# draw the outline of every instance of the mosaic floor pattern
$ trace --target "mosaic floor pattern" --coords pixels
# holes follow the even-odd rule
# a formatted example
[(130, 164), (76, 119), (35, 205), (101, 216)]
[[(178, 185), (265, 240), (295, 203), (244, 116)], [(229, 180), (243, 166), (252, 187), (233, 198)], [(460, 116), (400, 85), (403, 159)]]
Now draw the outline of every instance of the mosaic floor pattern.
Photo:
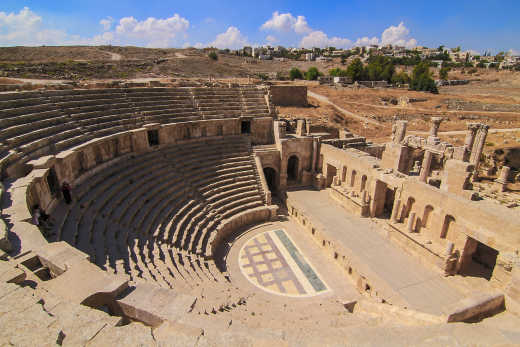
[(247, 279), (256, 286), (266, 291), (274, 294), (297, 297), (306, 297), (318, 295), (330, 290), (307, 260), (284, 230), (274, 230), (259, 234), (247, 241), (240, 251), (239, 260), (240, 269)]

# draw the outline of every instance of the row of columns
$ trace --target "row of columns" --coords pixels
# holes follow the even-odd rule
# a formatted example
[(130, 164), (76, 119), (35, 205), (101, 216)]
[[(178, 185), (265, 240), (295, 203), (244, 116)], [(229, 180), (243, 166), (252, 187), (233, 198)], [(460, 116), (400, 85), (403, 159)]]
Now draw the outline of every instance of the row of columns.
[(474, 171), (473, 180), (478, 179), (478, 172), (480, 164), (480, 160), (486, 141), (487, 136), (488, 134), (489, 126), (484, 124), (478, 123), (468, 123), (468, 132), (465, 141), (465, 154), (464, 161), (468, 162), (474, 166)]
[[(419, 178), (420, 181), (426, 183), (428, 177), (430, 173), (433, 156), (433, 152), (427, 149), (425, 151), (420, 173)], [(431, 120), (432, 123), (430, 129), (429, 136), (426, 142), (431, 145), (435, 145), (440, 142), (440, 138), (438, 137), (438, 133), (441, 123), (443, 119), (442, 117), (433, 117)]]
[[(486, 141), (487, 136), (488, 134), (489, 126), (481, 123), (468, 123), (468, 132), (466, 136), (464, 145), (465, 151), (463, 161), (468, 162), (474, 167), (474, 179), (478, 179), (478, 171), (481, 157)], [(432, 158), (433, 160), (433, 152), (427, 149), (425, 152), (421, 168), (419, 179), (422, 182), (426, 182), (430, 173)], [(443, 119), (440, 117), (433, 117), (429, 135), (427, 143), (431, 145), (435, 145), (439, 143), (438, 130)]]

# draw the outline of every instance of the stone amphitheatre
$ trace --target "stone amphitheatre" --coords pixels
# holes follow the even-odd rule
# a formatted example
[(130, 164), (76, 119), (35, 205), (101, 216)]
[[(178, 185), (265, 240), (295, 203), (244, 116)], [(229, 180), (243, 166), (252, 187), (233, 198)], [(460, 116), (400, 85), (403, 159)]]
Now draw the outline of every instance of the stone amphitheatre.
[[(2, 188), (0, 314), (0, 341), (2, 345), (146, 345), (401, 345), (512, 345), (520, 343), (520, 263), (518, 257), (520, 225), (519, 212), (480, 196), (473, 186), (479, 181), (481, 159), (489, 125), (469, 122), (464, 143), (461, 147), (440, 140), (438, 132), (443, 117), (431, 117), (429, 135), (407, 134), (407, 121), (395, 120), (388, 143), (376, 144), (343, 128), (336, 137), (316, 130), (310, 119), (285, 120), (277, 114), (274, 100), (306, 96), (301, 87), (222, 83), (164, 85), (158, 83), (134, 84), (12, 92), (0, 93), (0, 132)], [(510, 173), (505, 165), (494, 185), (498, 191), (507, 190)]]

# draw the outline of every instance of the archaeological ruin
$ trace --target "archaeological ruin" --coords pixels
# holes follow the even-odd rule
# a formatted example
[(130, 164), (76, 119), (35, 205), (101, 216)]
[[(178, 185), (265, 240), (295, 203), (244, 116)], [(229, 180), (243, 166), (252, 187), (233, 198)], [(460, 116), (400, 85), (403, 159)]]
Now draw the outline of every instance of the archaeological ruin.
[[(438, 135), (442, 117), (432, 117), (428, 137), (407, 134), (407, 121), (395, 120), (390, 141), (382, 146), (342, 128), (338, 137), (314, 130), (310, 119), (285, 120), (278, 116), (273, 100), (290, 94), (289, 104), (306, 104), (304, 88), (225, 84), (163, 86), (156, 83), (146, 86), (126, 85), (0, 93), (0, 130), (2, 215), (0, 233), (0, 343), (15, 345), (214, 345), (423, 345), (482, 345), (519, 343), (520, 283), (520, 217), (517, 212), (478, 194), (473, 185), (480, 181), (481, 159), (489, 126), (470, 122), (463, 147), (441, 141)], [(507, 191), (511, 173), (504, 165), (493, 189)]]

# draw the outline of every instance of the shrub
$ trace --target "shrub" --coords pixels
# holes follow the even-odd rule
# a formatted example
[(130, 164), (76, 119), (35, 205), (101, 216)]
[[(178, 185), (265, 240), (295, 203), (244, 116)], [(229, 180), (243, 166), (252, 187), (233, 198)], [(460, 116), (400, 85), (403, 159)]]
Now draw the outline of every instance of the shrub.
[(321, 74), (317, 68), (315, 67), (311, 67), (305, 74), (305, 79), (308, 80), (317, 80), (318, 78)]
[(289, 78), (292, 80), (299, 79), (303, 79), (303, 75), (301, 71), (297, 68), (292, 68), (289, 73)]
[(431, 78), (431, 74), (429, 70), (429, 66), (427, 62), (422, 62), (414, 68), (410, 85), (410, 89), (418, 91), (429, 91), (433, 93), (438, 93), (438, 90), (434, 80)]
[(215, 51), (211, 51), (208, 55), (208, 57), (212, 60), (216, 61), (218, 60), (218, 56), (216, 52)]

